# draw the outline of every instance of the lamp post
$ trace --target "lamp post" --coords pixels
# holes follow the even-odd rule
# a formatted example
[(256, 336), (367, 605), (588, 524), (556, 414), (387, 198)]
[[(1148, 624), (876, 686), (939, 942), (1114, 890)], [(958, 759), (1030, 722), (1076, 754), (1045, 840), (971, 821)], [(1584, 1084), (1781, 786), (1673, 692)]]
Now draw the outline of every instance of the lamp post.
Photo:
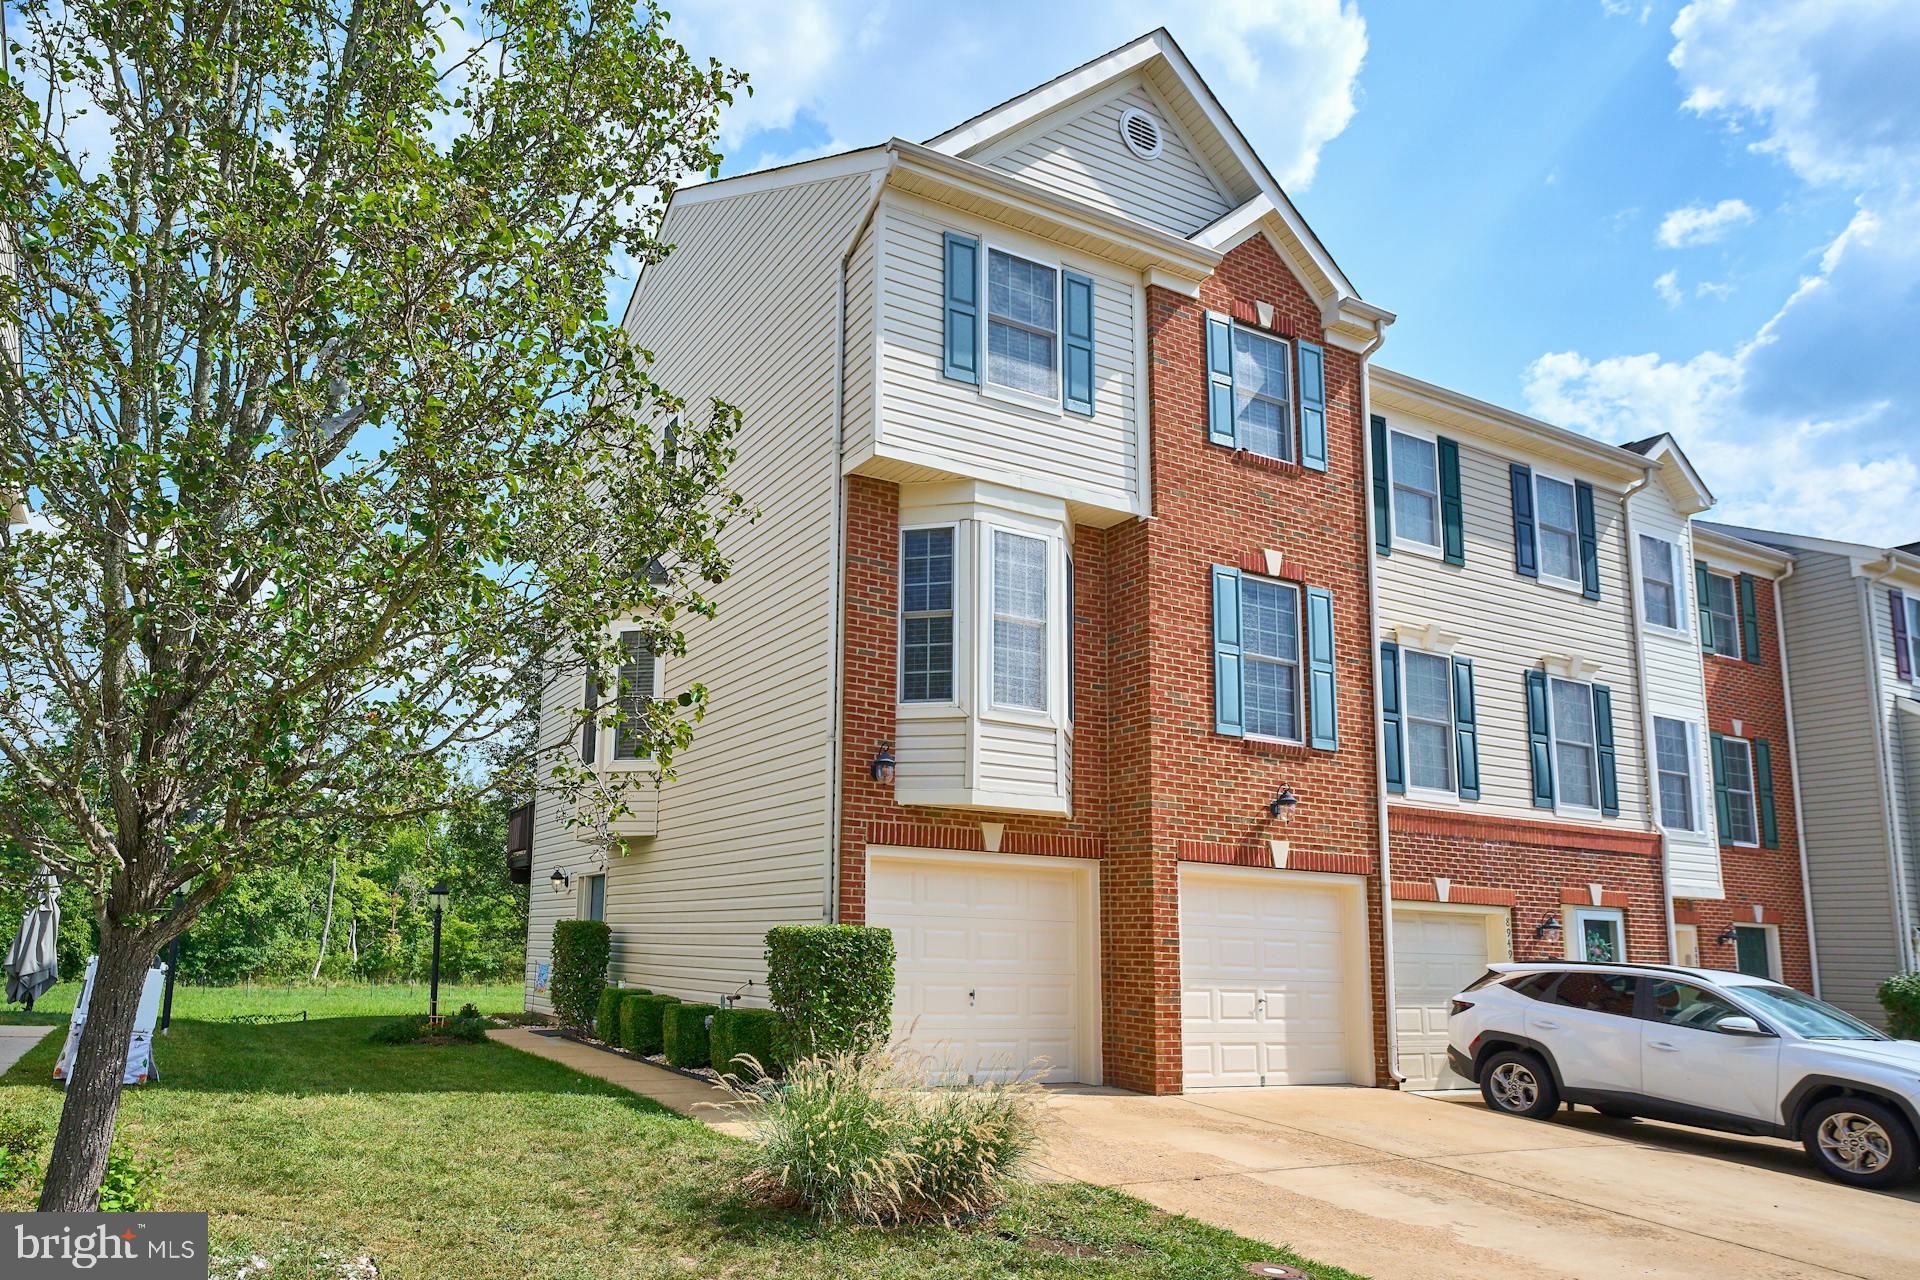
[(443, 913), (449, 894), (444, 882), (436, 882), (428, 892), (434, 906), (433, 927), (433, 948), (430, 987), (430, 1018), (438, 1019), (438, 994), (440, 967)]

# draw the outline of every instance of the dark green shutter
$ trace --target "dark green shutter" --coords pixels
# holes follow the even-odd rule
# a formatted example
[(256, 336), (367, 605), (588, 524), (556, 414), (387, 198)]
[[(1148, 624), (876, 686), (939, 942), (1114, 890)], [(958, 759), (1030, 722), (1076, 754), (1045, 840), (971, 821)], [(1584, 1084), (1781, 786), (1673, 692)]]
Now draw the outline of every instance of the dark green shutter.
[(1461, 491), (1458, 444), (1451, 439), (1440, 436), (1437, 440), (1437, 453), (1442, 524), (1442, 546), (1444, 562), (1454, 565), (1465, 565), (1463, 505)]
[(1705, 563), (1696, 561), (1695, 566), (1696, 603), (1702, 652), (1714, 652), (1713, 618), (1709, 605), (1709, 571)]
[(1478, 770), (1477, 728), (1472, 660), (1454, 657), (1452, 666), (1455, 741), (1458, 769), (1457, 778), (1459, 799), (1476, 800), (1480, 798), (1480, 782)]
[(1756, 739), (1752, 742), (1756, 805), (1759, 811), (1763, 847), (1775, 850), (1780, 846), (1772, 775), (1770, 746), (1766, 740)]
[(1604, 817), (1617, 817), (1620, 811), (1616, 753), (1611, 706), (1611, 692), (1607, 686), (1595, 684), (1592, 689), (1601, 808)]
[(1297, 343), (1298, 352), (1301, 417), (1301, 459), (1303, 467), (1325, 472), (1328, 468), (1324, 352), (1320, 346), (1302, 341)]
[(944, 372), (947, 377), (978, 385), (981, 375), (979, 353), (979, 240), (949, 232), (945, 234), (944, 273), (945, 277)]
[(1237, 435), (1234, 410), (1233, 363), (1230, 322), (1226, 318), (1210, 314), (1205, 317), (1206, 355), (1208, 378), (1208, 438), (1210, 442), (1230, 447), (1237, 447)]
[(1234, 736), (1244, 736), (1241, 619), (1241, 574), (1239, 570), (1217, 565), (1212, 568), (1212, 588), (1216, 719), (1216, 732)]
[(1392, 541), (1392, 509), (1391, 505), (1387, 423), (1383, 417), (1374, 414), (1370, 420), (1370, 436), (1373, 467), (1372, 482), (1376, 552), (1382, 556), (1390, 556)]
[(1718, 833), (1718, 840), (1722, 845), (1731, 843), (1731, 817), (1730, 802), (1725, 765), (1725, 743), (1723, 735), (1716, 732), (1710, 735), (1710, 750), (1713, 775)]
[(1580, 563), (1583, 598), (1597, 600), (1601, 597), (1596, 520), (1592, 486), (1585, 482), (1576, 482), (1576, 504)]
[(1512, 501), (1515, 562), (1516, 571), (1523, 576), (1538, 578), (1538, 553), (1533, 504), (1532, 475), (1530, 467), (1516, 463), (1510, 465), (1510, 488)]
[(1534, 807), (1552, 809), (1554, 805), (1553, 761), (1548, 702), (1548, 683), (1545, 671), (1534, 670), (1525, 672), (1526, 704), (1532, 786), (1532, 803)]
[(1094, 303), (1093, 282), (1089, 277), (1072, 271), (1063, 271), (1063, 403), (1067, 410), (1091, 416), (1094, 411)]
[(583, 722), (580, 751), (582, 762), (590, 766), (596, 762), (598, 721), (597, 710), (599, 699), (599, 680), (591, 673), (586, 677), (583, 695), (583, 707), (586, 714)]
[(1381, 700), (1383, 716), (1382, 733), (1382, 747), (1386, 788), (1388, 792), (1397, 794), (1406, 792), (1404, 733), (1401, 707), (1402, 689), (1400, 648), (1394, 642), (1381, 642), (1380, 649)]
[(1310, 747), (1321, 750), (1334, 750), (1338, 747), (1336, 678), (1334, 660), (1334, 627), (1332, 594), (1326, 588), (1309, 588), (1305, 591)]
[(1757, 664), (1762, 660), (1755, 590), (1755, 581), (1751, 574), (1742, 573), (1738, 580), (1738, 593), (1743, 656), (1747, 662)]

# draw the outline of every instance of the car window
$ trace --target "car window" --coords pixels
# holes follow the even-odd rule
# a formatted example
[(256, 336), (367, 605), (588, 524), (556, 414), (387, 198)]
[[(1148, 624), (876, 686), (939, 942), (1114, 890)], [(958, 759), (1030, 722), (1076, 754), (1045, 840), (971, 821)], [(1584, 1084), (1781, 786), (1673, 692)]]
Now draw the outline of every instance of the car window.
[(1630, 975), (1576, 972), (1566, 974), (1554, 990), (1552, 998), (1554, 1003), (1588, 1011), (1627, 1017), (1634, 1015), (1639, 978)]
[(1512, 989), (1524, 996), (1538, 1000), (1549, 1000), (1551, 996), (1551, 987), (1563, 976), (1556, 972), (1545, 972), (1527, 976), (1514, 983)]
[(1670, 1025), (1701, 1030), (1714, 1030), (1724, 1018), (1749, 1016), (1718, 995), (1692, 984), (1668, 979), (1659, 979), (1652, 982), (1652, 1020)]

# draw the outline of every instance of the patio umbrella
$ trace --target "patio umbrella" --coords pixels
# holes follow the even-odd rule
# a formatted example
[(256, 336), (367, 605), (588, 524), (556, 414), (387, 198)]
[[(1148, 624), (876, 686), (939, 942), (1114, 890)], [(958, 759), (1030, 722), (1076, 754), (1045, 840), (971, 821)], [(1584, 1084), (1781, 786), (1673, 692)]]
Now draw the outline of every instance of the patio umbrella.
[(58, 981), (57, 954), (57, 934), (60, 920), (57, 882), (49, 877), (41, 881), (38, 895), (23, 917), (19, 931), (6, 955), (4, 966), (6, 977), (6, 999), (10, 1002), (23, 1001), (30, 1010), (34, 1000)]

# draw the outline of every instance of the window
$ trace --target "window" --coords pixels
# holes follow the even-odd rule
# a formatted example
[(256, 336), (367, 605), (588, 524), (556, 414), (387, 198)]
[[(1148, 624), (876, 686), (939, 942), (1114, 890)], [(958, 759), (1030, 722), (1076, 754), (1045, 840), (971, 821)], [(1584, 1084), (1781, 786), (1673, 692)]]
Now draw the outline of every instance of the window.
[(1574, 908), (1572, 912), (1573, 920), (1567, 936), (1570, 958), (1603, 963), (1618, 962), (1624, 958), (1623, 932), (1623, 916), (1619, 910), (1611, 908)]
[(1893, 606), (1902, 611), (1904, 624), (1904, 640), (1907, 650), (1904, 668), (1911, 680), (1920, 683), (1920, 597), (1906, 595), (1903, 591), (1891, 597)]
[(1725, 1018), (1749, 1016), (1720, 996), (1690, 983), (1669, 979), (1652, 979), (1651, 984), (1651, 1020), (1668, 1025), (1695, 1030), (1714, 1031)]
[(636, 630), (621, 631), (619, 638), (622, 660), (619, 670), (618, 689), (620, 722), (615, 730), (613, 759), (617, 761), (635, 761), (648, 758), (647, 746), (649, 735), (647, 728), (648, 707), (656, 695), (657, 659), (644, 632)]
[(582, 918), (595, 921), (605, 920), (605, 877), (602, 873), (582, 877), (581, 902)]
[(1708, 573), (1706, 577), (1706, 598), (1705, 607), (1711, 622), (1710, 652), (1735, 659), (1741, 656), (1740, 626), (1737, 612), (1735, 580), (1730, 576)]
[(1624, 1017), (1634, 1016), (1640, 978), (1628, 975), (1578, 972), (1564, 975), (1553, 993), (1553, 1003), (1576, 1009)]
[(1590, 684), (1555, 678), (1550, 681), (1553, 749), (1559, 800), (1565, 808), (1600, 809), (1599, 777), (1593, 694)]
[(1273, 581), (1247, 576), (1242, 581), (1242, 618), (1245, 664), (1245, 731), (1247, 735), (1291, 741), (1301, 739), (1299, 666), (1301, 639), (1298, 589)]
[(1761, 925), (1737, 925), (1733, 927), (1736, 967), (1737, 972), (1753, 976), (1771, 979), (1777, 978), (1773, 961), (1774, 940), (1768, 927)]
[(1753, 985), (1741, 988), (1741, 997), (1757, 1008), (1771, 1020), (1784, 1024), (1798, 1034), (1809, 1039), (1838, 1039), (1884, 1041), (1887, 1037), (1872, 1027), (1831, 1005), (1788, 987)]
[(1285, 343), (1237, 325), (1232, 329), (1234, 412), (1239, 446), (1257, 454), (1284, 461), (1293, 461), (1290, 402), (1289, 350)]
[(908, 529), (902, 533), (901, 658), (902, 702), (954, 702), (954, 531), (953, 527)]
[(1757, 846), (1759, 842), (1758, 822), (1751, 745), (1743, 740), (1724, 738), (1722, 742), (1723, 771), (1728, 804), (1729, 829), (1721, 835), (1730, 843), (1743, 846)]
[(1581, 580), (1577, 506), (1574, 486), (1569, 483), (1535, 474), (1535, 504), (1540, 576), (1578, 584)]
[(1047, 542), (1040, 538), (993, 530), (993, 699), (998, 705), (1044, 711), (1047, 706)]
[(1436, 441), (1395, 431), (1390, 436), (1390, 466), (1392, 482), (1393, 527), (1395, 539), (1439, 551), (1441, 538), (1439, 479)]
[(1532, 999), (1544, 1001), (1550, 1001), (1552, 997), (1552, 989), (1564, 974), (1557, 972), (1545, 972), (1528, 976), (1513, 984), (1513, 989), (1518, 993)]
[(1680, 630), (1684, 616), (1680, 605), (1675, 568), (1676, 558), (1673, 543), (1643, 533), (1640, 538), (1643, 614), (1648, 625)]
[(1454, 719), (1452, 703), (1452, 665), (1449, 658), (1403, 649), (1406, 729), (1408, 754), (1408, 783), (1411, 788), (1452, 793), (1454, 789)]
[(989, 250), (987, 284), (988, 324), (987, 381), (993, 385), (1051, 400), (1057, 397), (1058, 274), (1055, 269), (997, 250)]
[(1657, 781), (1661, 825), (1673, 830), (1694, 831), (1699, 829), (1696, 804), (1694, 727), (1686, 722), (1656, 716), (1653, 721)]

